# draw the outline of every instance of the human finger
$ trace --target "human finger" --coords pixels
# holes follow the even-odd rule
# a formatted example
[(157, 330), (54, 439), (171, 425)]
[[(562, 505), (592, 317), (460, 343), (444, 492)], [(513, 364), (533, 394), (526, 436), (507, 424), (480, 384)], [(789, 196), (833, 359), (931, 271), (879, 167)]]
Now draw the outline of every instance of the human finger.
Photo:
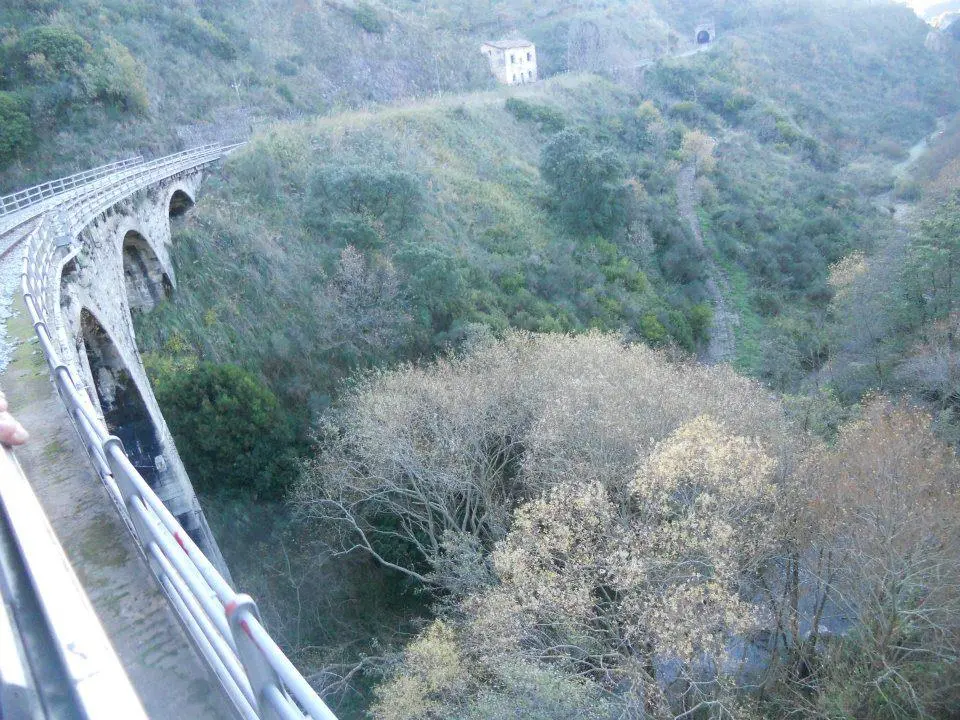
[(29, 434), (23, 426), (7, 412), (3, 411), (0, 414), (0, 442), (9, 445), (21, 445), (28, 440)]

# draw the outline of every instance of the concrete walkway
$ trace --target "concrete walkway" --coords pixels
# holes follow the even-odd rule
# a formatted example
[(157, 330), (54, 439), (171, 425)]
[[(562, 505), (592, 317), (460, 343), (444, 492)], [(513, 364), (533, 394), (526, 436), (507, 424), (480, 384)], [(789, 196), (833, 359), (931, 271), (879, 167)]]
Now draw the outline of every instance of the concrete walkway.
[(12, 357), (0, 380), (14, 412), (31, 434), (31, 440), (16, 453), (150, 718), (185, 720), (234, 717), (217, 684), (198, 657), (152, 575), (106, 491), (91, 466), (52, 383), (20, 295), (16, 295), (7, 324), (7, 343), (11, 344)]

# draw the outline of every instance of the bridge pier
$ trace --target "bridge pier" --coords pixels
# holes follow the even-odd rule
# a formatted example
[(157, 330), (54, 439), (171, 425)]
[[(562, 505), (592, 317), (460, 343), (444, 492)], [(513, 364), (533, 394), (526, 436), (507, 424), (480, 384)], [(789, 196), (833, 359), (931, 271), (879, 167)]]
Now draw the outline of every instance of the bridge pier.
[(153, 392), (136, 343), (132, 313), (150, 311), (176, 288), (176, 277), (170, 258), (170, 217), (190, 208), (202, 178), (199, 169), (170, 178), (126, 199), (99, 215), (83, 231), (76, 250), (66, 255), (55, 269), (60, 280), (50, 283), (56, 296), (51, 303), (56, 315), (54, 324), (63, 361), (84, 385), (91, 402), (111, 432), (121, 438), (128, 456), (154, 491), (224, 576), (229, 578), (228, 569), (200, 505)]

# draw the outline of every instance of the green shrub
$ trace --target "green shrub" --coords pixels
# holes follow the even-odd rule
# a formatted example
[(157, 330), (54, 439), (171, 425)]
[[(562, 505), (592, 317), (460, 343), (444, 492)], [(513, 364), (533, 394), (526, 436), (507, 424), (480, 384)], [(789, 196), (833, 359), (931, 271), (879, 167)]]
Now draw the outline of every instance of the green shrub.
[(568, 129), (559, 133), (547, 143), (541, 154), (540, 170), (543, 177), (553, 190), (553, 197), (564, 224), (574, 233), (609, 236), (623, 225), (626, 219), (624, 178), (625, 168), (613, 149), (599, 146), (579, 131)]
[(563, 114), (558, 110), (549, 106), (530, 102), (517, 98), (508, 98), (505, 103), (505, 110), (520, 121), (533, 122), (537, 124), (542, 131), (550, 133), (557, 133), (567, 125)]
[(293, 92), (289, 86), (283, 83), (277, 83), (275, 87), (278, 95), (291, 104), (295, 104), (295, 97)]
[(629, 147), (640, 149), (647, 149), (651, 144), (654, 138), (653, 128), (663, 122), (662, 115), (656, 105), (651, 100), (646, 100), (631, 112), (625, 113), (621, 120), (621, 130), (620, 135)]
[(466, 312), (464, 290), (466, 283), (464, 268), (449, 250), (439, 246), (410, 244), (396, 255), (398, 263), (409, 275), (408, 290), (414, 302), (422, 323), (438, 333), (446, 332), (452, 327), (456, 319)]
[(909, 157), (909, 152), (903, 145), (892, 138), (884, 137), (877, 141), (875, 145), (875, 152), (882, 155), (888, 159), (899, 162), (905, 160)]
[(60, 4), (60, 0), (7, 0), (6, 4), (11, 8), (25, 10), (34, 13), (46, 13), (56, 9)]
[(696, 348), (696, 343), (693, 331), (688, 322), (687, 316), (681, 311), (677, 309), (669, 309), (666, 314), (667, 329), (671, 338), (676, 342), (679, 347), (689, 352), (693, 352)]
[(281, 190), (280, 165), (276, 158), (268, 152), (244, 152), (231, 161), (230, 169), (237, 174), (239, 189), (250, 196), (256, 198), (265, 205), (272, 205), (276, 202)]
[(749, 92), (741, 88), (736, 88), (724, 102), (722, 114), (730, 122), (735, 123), (739, 121), (740, 117), (754, 106), (757, 101)]
[(88, 95), (115, 105), (125, 110), (141, 113), (147, 111), (149, 103), (144, 78), (144, 68), (130, 53), (126, 47), (109, 37), (106, 45), (91, 66), (85, 78)]
[(209, 53), (223, 60), (230, 61), (236, 58), (237, 50), (232, 40), (226, 33), (203, 18), (172, 11), (158, 10), (155, 15), (160, 28), (170, 43), (198, 55)]
[(681, 99), (695, 98), (700, 81), (697, 71), (692, 66), (684, 64), (671, 64), (659, 63), (654, 70), (652, 78), (655, 83), (667, 93)]
[(280, 59), (275, 62), (275, 70), (281, 75), (288, 77), (296, 76), (299, 72), (299, 67), (293, 61), (286, 59)]
[(691, 307), (687, 314), (687, 319), (696, 342), (703, 342), (709, 339), (709, 332), (713, 322), (713, 311), (712, 307), (704, 303), (700, 303)]
[(68, 28), (60, 26), (39, 26), (26, 31), (19, 40), (16, 46), (18, 69), (28, 77), (42, 81), (51, 81), (64, 76), (78, 76), (94, 52), (91, 47), (81, 36)]
[(389, 167), (358, 165), (337, 165), (331, 164), (322, 166), (315, 171), (310, 181), (309, 197), (304, 213), (308, 225), (325, 228), (337, 214), (351, 214), (367, 217), (383, 226), (388, 232), (400, 232), (409, 228), (419, 219), (423, 203), (423, 195), (418, 179), (404, 171)]
[(921, 199), (922, 193), (922, 186), (917, 182), (913, 180), (906, 180), (902, 179), (897, 181), (895, 188), (895, 194), (898, 200), (906, 202), (915, 202)]
[(669, 111), (672, 116), (689, 123), (696, 123), (702, 118), (702, 112), (700, 106), (694, 102), (690, 101), (681, 101), (670, 107)]
[(665, 327), (653, 313), (647, 313), (641, 317), (639, 325), (639, 331), (641, 336), (652, 345), (657, 346), (663, 345), (669, 336)]
[(31, 123), (29, 116), (22, 111), (20, 104), (11, 93), (0, 92), (0, 165), (5, 165), (23, 151), (30, 147), (34, 139)]
[(353, 11), (352, 16), (358, 26), (369, 33), (381, 35), (386, 31), (387, 25), (379, 15), (374, 7), (365, 2), (360, 2)]
[(237, 366), (204, 362), (196, 364), (153, 362), (150, 367), (155, 392), (175, 439), (177, 447), (193, 483), (199, 492), (251, 492), (263, 499), (279, 499), (296, 476), (295, 437), (292, 421), (269, 388), (256, 376)]

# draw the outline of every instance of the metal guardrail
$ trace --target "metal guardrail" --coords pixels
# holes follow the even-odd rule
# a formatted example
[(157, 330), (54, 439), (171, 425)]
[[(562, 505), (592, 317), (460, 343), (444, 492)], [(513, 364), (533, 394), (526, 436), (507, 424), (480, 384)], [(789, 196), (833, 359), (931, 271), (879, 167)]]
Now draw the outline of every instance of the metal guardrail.
[(162, 180), (215, 161), (238, 146), (209, 145), (127, 168), (100, 179), (46, 214), (29, 236), (23, 262), (22, 283), (24, 298), (56, 386), (96, 470), (126, 522), (172, 606), (241, 717), (252, 720), (257, 718), (337, 720), (331, 711), (276, 644), (262, 624), (254, 601), (247, 595), (237, 593), (208, 560), (131, 463), (118, 437), (112, 436), (58, 352), (49, 323), (49, 282), (72, 246), (75, 251), (80, 233), (93, 218), (132, 194)]
[(74, 717), (89, 720), (108, 717), (120, 717), (131, 720), (147, 720), (142, 706), (61, 547), (31, 487), (12, 452), (0, 446), (0, 715), (25, 720)]
[(34, 205), (46, 199), (54, 197), (68, 190), (82, 186), (120, 170), (143, 162), (141, 155), (108, 164), (68, 176), (50, 181), (0, 197), (0, 216), (6, 215)]
[[(0, 198), (0, 203), (5, 203), (6, 210), (0, 213), (0, 237), (5, 236), (13, 230), (26, 224), (41, 216), (49, 209), (82, 191), (87, 186), (104, 177), (141, 164), (143, 160), (140, 155), (131, 158), (106, 165), (88, 171), (40, 185)], [(5, 246), (0, 245), (0, 256), (6, 255), (17, 243), (13, 242)]]

